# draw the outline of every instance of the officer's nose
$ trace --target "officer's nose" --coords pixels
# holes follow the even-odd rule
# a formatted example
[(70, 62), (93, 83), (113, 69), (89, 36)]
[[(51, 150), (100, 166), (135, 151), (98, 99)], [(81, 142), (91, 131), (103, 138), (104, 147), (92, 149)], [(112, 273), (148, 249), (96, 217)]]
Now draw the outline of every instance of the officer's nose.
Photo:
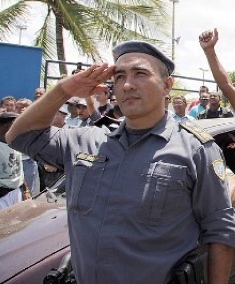
[(125, 81), (124, 84), (123, 89), (126, 91), (131, 90), (135, 90), (136, 88), (136, 84), (135, 79), (131, 76), (127, 76)]

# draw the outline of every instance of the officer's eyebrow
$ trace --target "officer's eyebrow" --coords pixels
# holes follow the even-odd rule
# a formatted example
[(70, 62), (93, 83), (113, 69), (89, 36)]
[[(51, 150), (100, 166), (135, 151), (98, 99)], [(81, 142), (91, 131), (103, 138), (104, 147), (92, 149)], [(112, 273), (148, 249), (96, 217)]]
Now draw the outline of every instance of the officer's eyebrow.
[[(133, 71), (141, 71), (150, 72), (150, 70), (146, 68), (139, 65), (135, 65), (131, 67), (130, 70)], [(119, 70), (118, 67), (117, 67), (114, 72), (114, 76), (115, 75), (122, 73), (125, 73), (126, 72), (121, 66)]]

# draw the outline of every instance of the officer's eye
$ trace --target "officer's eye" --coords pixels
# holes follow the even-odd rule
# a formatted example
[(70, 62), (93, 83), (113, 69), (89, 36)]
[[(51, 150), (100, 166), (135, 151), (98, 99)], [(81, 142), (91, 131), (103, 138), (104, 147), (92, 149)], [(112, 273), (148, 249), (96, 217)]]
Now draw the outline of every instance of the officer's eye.
[(114, 81), (117, 82), (118, 80), (122, 80), (125, 76), (122, 74), (118, 74), (114, 75)]
[(135, 73), (137, 74), (135, 75), (139, 75), (137, 76), (141, 75), (145, 75), (147, 74), (143, 71), (139, 71)]

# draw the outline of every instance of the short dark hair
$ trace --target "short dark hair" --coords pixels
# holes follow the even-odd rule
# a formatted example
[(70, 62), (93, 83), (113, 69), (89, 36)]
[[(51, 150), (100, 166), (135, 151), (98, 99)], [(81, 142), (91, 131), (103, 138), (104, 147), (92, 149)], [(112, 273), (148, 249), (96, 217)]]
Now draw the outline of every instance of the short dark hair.
[(209, 88), (207, 86), (203, 85), (201, 87), (200, 85), (199, 92), (199, 93), (203, 92), (207, 92), (208, 93), (209, 92)]
[(159, 61), (161, 64), (159, 68), (159, 71), (162, 78), (170, 76), (169, 73), (169, 72), (166, 65), (162, 62), (159, 60)]
[(172, 95), (168, 94), (165, 96), (165, 100), (167, 100), (171, 101), (171, 96)]

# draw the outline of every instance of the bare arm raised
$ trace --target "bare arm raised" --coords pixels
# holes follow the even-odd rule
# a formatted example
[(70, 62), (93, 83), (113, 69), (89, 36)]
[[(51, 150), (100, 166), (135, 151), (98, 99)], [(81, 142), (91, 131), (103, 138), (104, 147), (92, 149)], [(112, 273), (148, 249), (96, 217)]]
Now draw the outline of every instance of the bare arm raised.
[(108, 64), (102, 64), (101, 66), (93, 65), (86, 70), (60, 80), (56, 86), (39, 100), (34, 103), (29, 107), (17, 118), (12, 126), (6, 135), (6, 141), (9, 143), (17, 136), (27, 131), (43, 129), (50, 126), (57, 111), (69, 98), (73, 96), (77, 96), (83, 98), (90, 96), (95, 92), (103, 87), (98, 85), (107, 80), (112, 76), (115, 66), (108, 67)]
[(202, 33), (199, 37), (200, 44), (206, 56), (212, 72), (215, 80), (221, 90), (230, 102), (233, 108), (235, 108), (235, 89), (231, 82), (231, 81), (227, 73), (221, 64), (218, 58), (214, 48), (218, 40), (218, 33), (217, 29), (214, 29), (214, 31), (206, 31)]

